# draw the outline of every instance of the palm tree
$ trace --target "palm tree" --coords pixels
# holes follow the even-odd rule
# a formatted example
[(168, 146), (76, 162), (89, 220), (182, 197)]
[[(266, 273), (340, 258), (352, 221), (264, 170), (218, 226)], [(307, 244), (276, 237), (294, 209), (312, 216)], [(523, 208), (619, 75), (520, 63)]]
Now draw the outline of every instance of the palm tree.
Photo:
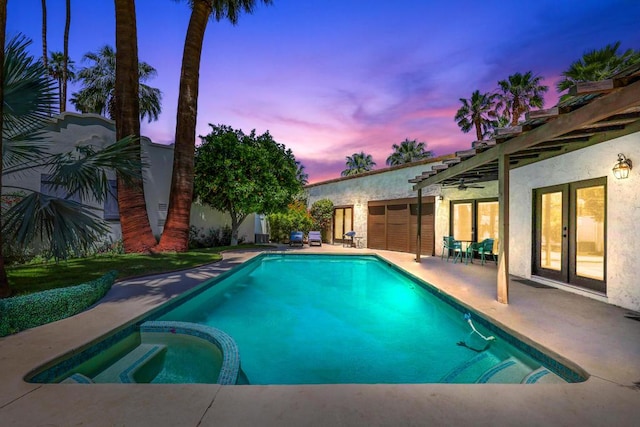
[(399, 144), (401, 145), (393, 144), (392, 146), (393, 152), (386, 160), (386, 165), (393, 166), (414, 162), (423, 159), (433, 157), (433, 151), (426, 151), (426, 143), (422, 142), (419, 143), (415, 140), (410, 140), (407, 138)]
[[(116, 70), (114, 88), (114, 102), (113, 113), (116, 124), (116, 138), (121, 139), (128, 136), (132, 136), (132, 145), (140, 157), (140, 126), (139, 73), (135, 4), (134, 0), (115, 0), (116, 40)], [(147, 212), (142, 179), (131, 181), (126, 180), (124, 176), (118, 175), (117, 184), (119, 213), (124, 247), (126, 252), (146, 252), (153, 248), (157, 243), (150, 226)]]
[(63, 103), (63, 93), (65, 89), (65, 78), (75, 80), (75, 72), (74, 61), (66, 58), (62, 52), (51, 52), (50, 55), (48, 70), (49, 75), (56, 80), (58, 84), (59, 100), (59, 112), (61, 113), (65, 111)]
[(462, 105), (456, 114), (454, 118), (458, 125), (464, 133), (468, 133), (473, 128), (475, 128), (476, 134), (476, 140), (481, 141), (485, 134), (487, 123), (496, 118), (497, 115), (495, 110), (497, 95), (489, 93), (480, 93), (478, 89), (471, 94), (471, 99), (460, 98)]
[[(0, 76), (0, 109), (0, 129), (4, 129), (4, 106), (5, 102), (4, 89), (5, 75), (4, 71), (5, 57), (5, 40), (6, 24), (7, 0), (0, 0), (0, 48)], [(3, 249), (4, 245), (4, 234), (0, 232), (0, 298), (8, 297), (11, 293), (5, 267), (4, 253)], [(2, 186), (3, 167), (4, 159), (4, 136), (0, 134), (0, 193)], [(0, 231), (4, 223), (3, 218), (2, 209), (0, 209)]]
[(373, 170), (373, 167), (377, 164), (373, 161), (372, 156), (363, 152), (355, 153), (351, 156), (346, 157), (346, 169), (341, 172), (341, 176), (349, 176), (358, 174)]
[(499, 87), (502, 92), (499, 96), (498, 108), (504, 109), (503, 113), (509, 117), (511, 121), (511, 126), (516, 126), (521, 116), (525, 113), (531, 110), (531, 107), (542, 108), (544, 105), (544, 95), (548, 90), (548, 86), (541, 85), (542, 77), (538, 76), (534, 77), (529, 70), (526, 74), (516, 73), (509, 76), (507, 80), (502, 80), (498, 82)]
[[(212, 18), (218, 21), (225, 19), (236, 25), (240, 12), (252, 13), (257, 0), (189, 0), (192, 11), (186, 35), (182, 61), (178, 103), (172, 178), (167, 217), (158, 250), (186, 251), (188, 247), (188, 238), (190, 219), (190, 212), (193, 195), (194, 162), (200, 61), (204, 36), (208, 20)], [(271, 4), (273, 0), (258, 0), (265, 4)]]
[(296, 160), (295, 162), (296, 168), (296, 177), (299, 182), (300, 182), (301, 186), (304, 186), (308, 184), (308, 180), (309, 176), (305, 171), (305, 167), (301, 162)]
[(71, 9), (70, 0), (66, 0), (66, 14), (64, 34), (63, 41), (63, 54), (62, 81), (62, 95), (60, 101), (60, 113), (66, 111), (67, 93), (67, 86), (68, 80), (73, 79), (68, 73), (69, 69), (68, 65), (69, 59), (68, 44), (71, 16)]
[[(139, 177), (140, 164), (127, 140), (120, 141), (101, 151), (88, 147), (78, 147), (74, 152), (53, 154), (48, 151), (49, 142), (43, 139), (41, 130), (48, 124), (51, 105), (57, 102), (56, 89), (42, 62), (30, 56), (27, 49), (31, 42), (23, 37), (15, 37), (8, 44), (3, 54), (3, 104), (6, 108), (2, 124), (2, 178), (11, 175), (19, 176), (29, 171), (45, 171), (51, 175), (54, 186), (63, 189), (66, 194), (78, 193), (84, 198), (92, 198), (99, 202), (104, 201), (108, 190), (108, 181), (105, 168), (116, 170), (126, 178)], [(85, 249), (95, 244), (109, 227), (87, 206), (75, 201), (43, 194), (21, 186), (22, 180), (14, 179), (14, 185), (2, 184), (2, 193), (6, 194), (10, 191), (21, 191), (26, 194), (19, 202), (2, 210), (1, 235), (11, 241), (12, 246), (25, 247), (35, 240), (48, 245), (52, 253), (58, 258), (65, 257), (70, 249), (76, 250)], [(4, 258), (0, 255), (0, 296), (9, 296), (10, 290), (4, 269)]]
[(640, 52), (629, 49), (621, 54), (617, 52), (621, 43), (619, 41), (613, 44), (608, 44), (604, 48), (591, 50), (584, 53), (582, 58), (572, 63), (567, 70), (562, 73), (563, 79), (558, 82), (556, 86), (559, 93), (567, 90), (574, 86), (579, 82), (598, 81), (606, 79), (617, 72), (626, 67), (640, 62)]
[(45, 69), (48, 69), (48, 65), (47, 42), (47, 19), (46, 0), (41, 0), (42, 18), (42, 48), (43, 54), (42, 58)]
[[(115, 106), (116, 60), (116, 53), (111, 46), (105, 45), (96, 52), (85, 53), (82, 60), (91, 64), (87, 67), (83, 68), (77, 73), (77, 79), (82, 82), (83, 87), (80, 91), (73, 93), (70, 101), (78, 111), (85, 113), (92, 113), (104, 115), (114, 120)], [(157, 120), (161, 111), (161, 105), (162, 95), (159, 89), (140, 83), (139, 85), (140, 119), (147, 117), (149, 122)], [(145, 62), (139, 62), (138, 67), (138, 76), (139, 82), (144, 82), (156, 76), (156, 69)]]

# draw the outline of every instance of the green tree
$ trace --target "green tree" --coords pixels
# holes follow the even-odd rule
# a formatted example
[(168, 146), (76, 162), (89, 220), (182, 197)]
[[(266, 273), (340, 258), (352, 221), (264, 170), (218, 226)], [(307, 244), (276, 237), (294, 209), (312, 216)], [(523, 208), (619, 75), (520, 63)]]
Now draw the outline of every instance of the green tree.
[(220, 20), (224, 19), (235, 25), (241, 12), (252, 13), (255, 4), (259, 1), (265, 4), (271, 4), (273, 0), (187, 0), (192, 10), (186, 34), (182, 60), (178, 99), (176, 128), (172, 175), (167, 216), (163, 232), (157, 250), (187, 251), (188, 243), (191, 206), (193, 197), (194, 161), (199, 82), (200, 61), (205, 31), (209, 19)]
[(497, 117), (496, 108), (497, 95), (489, 93), (480, 93), (478, 89), (471, 94), (471, 99), (459, 98), (462, 105), (455, 115), (454, 119), (464, 133), (470, 132), (472, 128), (475, 128), (477, 141), (483, 140), (489, 123)]
[(387, 165), (392, 166), (409, 163), (428, 158), (433, 157), (433, 151), (426, 151), (426, 143), (422, 142), (418, 142), (415, 140), (410, 140), (407, 138), (399, 144), (392, 144), (393, 153), (387, 158), (386, 163)]
[[(131, 149), (127, 140), (118, 141), (105, 149), (98, 151), (89, 146), (78, 146), (73, 152), (53, 154), (49, 152), (50, 143), (44, 140), (42, 131), (48, 123), (48, 113), (57, 101), (56, 88), (42, 62), (28, 54), (29, 40), (21, 36), (11, 39), (4, 50), (3, 69), (2, 161), (2, 194), (20, 192), (26, 195), (6, 210), (0, 210), (1, 235), (18, 247), (25, 247), (36, 239), (42, 244), (48, 245), (49, 250), (56, 258), (64, 258), (70, 251), (86, 249), (98, 242), (100, 238), (109, 228), (90, 206), (65, 198), (43, 194), (30, 188), (21, 187), (21, 179), (12, 179), (13, 184), (8, 184), (6, 178), (10, 176), (19, 177), (32, 171), (49, 173), (54, 186), (66, 194), (77, 194), (84, 200), (104, 201), (108, 190), (107, 169), (115, 170), (127, 179), (139, 178), (140, 166), (136, 151)], [(0, 295), (7, 296), (11, 293), (4, 268), (4, 257), (0, 254)]]
[(62, 52), (51, 52), (49, 61), (48, 70), (50, 76), (56, 80), (58, 84), (59, 100), (59, 112), (65, 112), (65, 106), (63, 103), (63, 93), (65, 89), (65, 79), (75, 79), (75, 72), (74, 61), (66, 58)]
[[(83, 87), (80, 91), (73, 93), (70, 101), (79, 112), (86, 113), (92, 113), (104, 115), (114, 120), (115, 106), (116, 53), (111, 46), (105, 45), (96, 52), (89, 52), (83, 56), (83, 61), (90, 62), (89, 66), (81, 69), (77, 74), (77, 79), (81, 82)], [(143, 83), (158, 75), (156, 69), (147, 63), (139, 61), (138, 66), (139, 92), (140, 119), (148, 118), (148, 122), (157, 120), (161, 111), (161, 105), (162, 95), (160, 90)]]
[(376, 164), (373, 160), (371, 155), (362, 152), (358, 153), (355, 153), (351, 156), (346, 157), (346, 169), (341, 172), (341, 176), (349, 176), (358, 174), (373, 170), (373, 168)]
[(323, 241), (329, 241), (327, 234), (330, 229), (332, 222), (334, 205), (332, 201), (328, 199), (320, 199), (313, 203), (310, 209), (310, 214), (313, 220), (313, 228), (321, 231)]
[(295, 158), (290, 150), (275, 141), (268, 132), (258, 136), (253, 130), (248, 136), (239, 130), (223, 125), (215, 126), (210, 124), (212, 131), (202, 138), (202, 143), (196, 150), (195, 161), (194, 192), (203, 203), (230, 215), (232, 231), (232, 246), (238, 243), (238, 228), (247, 216), (252, 213), (270, 214), (284, 209), (301, 187), (296, 175), (297, 170)]
[(498, 109), (503, 109), (503, 114), (510, 118), (511, 126), (516, 126), (522, 115), (531, 110), (532, 107), (541, 108), (544, 106), (544, 95), (548, 90), (548, 86), (541, 85), (542, 77), (538, 76), (534, 77), (531, 71), (524, 73), (516, 73), (511, 75), (505, 80), (500, 80), (498, 84), (501, 91), (499, 95)]
[(591, 50), (584, 53), (582, 58), (572, 63), (567, 70), (562, 73), (563, 79), (557, 82), (556, 86), (559, 93), (569, 90), (579, 82), (598, 81), (607, 79), (617, 72), (629, 66), (640, 62), (640, 52), (630, 49), (622, 53), (618, 52), (621, 43), (618, 40), (615, 44), (607, 44), (604, 48)]

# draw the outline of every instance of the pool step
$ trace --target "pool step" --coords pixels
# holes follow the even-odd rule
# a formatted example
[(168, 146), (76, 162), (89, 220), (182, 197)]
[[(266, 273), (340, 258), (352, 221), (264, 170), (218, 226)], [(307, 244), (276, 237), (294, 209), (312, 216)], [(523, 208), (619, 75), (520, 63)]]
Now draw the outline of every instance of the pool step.
[(95, 382), (90, 378), (82, 374), (78, 373), (74, 373), (61, 382), (61, 383), (66, 384), (91, 384)]
[(526, 376), (532, 372), (531, 368), (515, 358), (511, 357), (490, 368), (486, 371), (477, 379), (476, 383), (521, 383)]
[(523, 384), (562, 384), (567, 382), (559, 376), (550, 371), (543, 367), (541, 367), (528, 374), (522, 381)]
[(93, 378), (93, 381), (97, 383), (134, 383), (133, 376), (135, 371), (148, 362), (165, 353), (167, 349), (166, 345), (154, 344), (141, 344), (121, 358), (112, 365)]
[(441, 378), (440, 382), (445, 383), (475, 383), (478, 378), (482, 373), (501, 362), (501, 359), (489, 352), (482, 352), (458, 366)]

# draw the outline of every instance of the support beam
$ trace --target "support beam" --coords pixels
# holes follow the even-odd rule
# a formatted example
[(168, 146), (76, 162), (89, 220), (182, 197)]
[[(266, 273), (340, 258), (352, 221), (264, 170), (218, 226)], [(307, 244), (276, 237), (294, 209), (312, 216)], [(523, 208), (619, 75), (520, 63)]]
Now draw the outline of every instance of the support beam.
[(509, 154), (501, 154), (498, 159), (498, 164), (499, 222), (498, 242), (499, 246), (498, 257), (497, 288), (497, 301), (504, 304), (508, 304), (509, 280)]
[(422, 202), (422, 189), (419, 189), (417, 199), (417, 237), (416, 256), (415, 261), (419, 263), (421, 262), (421, 236)]

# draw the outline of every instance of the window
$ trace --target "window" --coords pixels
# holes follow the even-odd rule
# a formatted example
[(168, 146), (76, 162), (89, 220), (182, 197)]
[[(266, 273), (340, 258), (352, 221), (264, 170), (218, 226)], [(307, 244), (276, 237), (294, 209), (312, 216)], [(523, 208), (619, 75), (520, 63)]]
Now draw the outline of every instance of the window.
[(488, 200), (473, 200), (453, 201), (451, 205), (451, 225), (450, 230), (455, 239), (468, 242), (480, 242), (485, 239), (490, 238), (494, 239), (494, 253), (497, 253), (498, 248), (499, 218), (499, 205), (497, 200), (492, 199)]

